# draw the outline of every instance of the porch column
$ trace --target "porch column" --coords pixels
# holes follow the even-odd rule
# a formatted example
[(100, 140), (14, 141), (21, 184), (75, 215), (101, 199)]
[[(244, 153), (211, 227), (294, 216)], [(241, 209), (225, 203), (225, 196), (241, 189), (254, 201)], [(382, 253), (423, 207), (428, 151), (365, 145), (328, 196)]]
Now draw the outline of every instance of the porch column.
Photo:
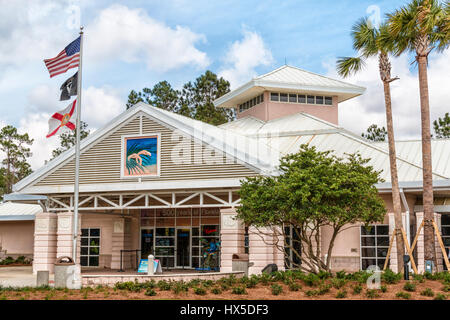
[(245, 251), (244, 245), (245, 229), (243, 223), (235, 218), (237, 214), (235, 208), (228, 208), (226, 209), (220, 209), (221, 217), (221, 222), (220, 239), (221, 243), (220, 258), (220, 272), (228, 272), (232, 271), (232, 254), (243, 254)]
[[(397, 247), (396, 240), (394, 240), (391, 250), (390, 255), (390, 261), (389, 268), (394, 272), (399, 272), (398, 269), (397, 251)], [(395, 221), (394, 214), (395, 213), (392, 212), (388, 213), (389, 225), (389, 238), (391, 241), (395, 228)]]
[(54, 273), (54, 265), (56, 258), (56, 244), (57, 218), (55, 213), (37, 213), (35, 217), (34, 245), (33, 264), (33, 273), (35, 274), (39, 271), (49, 271), (49, 273)]
[[(418, 272), (421, 273), (425, 272), (424, 244), (424, 228), (422, 228), (419, 234), (416, 246), (417, 250), (418, 263), (417, 264)], [(436, 261), (437, 261), (436, 270), (439, 272), (443, 271), (443, 258), (439, 243), (437, 239), (437, 235), (435, 235), (435, 239)], [(424, 218), (424, 212), (416, 212), (416, 224), (418, 229)], [(441, 215), (434, 212), (434, 219), (438, 226), (439, 230), (441, 229)]]
[[(112, 247), (111, 269), (120, 269), (120, 251), (128, 248), (130, 241), (130, 226), (129, 219), (123, 218), (113, 219)], [(129, 253), (122, 253), (122, 268), (130, 268), (130, 261), (126, 258), (129, 257)]]
[[(73, 238), (74, 236), (73, 232), (74, 212), (64, 212), (62, 213), (58, 213), (57, 218), (57, 246), (56, 257), (68, 256), (72, 257)], [(77, 259), (76, 264), (80, 264), (80, 247), (81, 225), (81, 219), (79, 216), (78, 222), (78, 226), (77, 251)]]
[(274, 237), (273, 231), (268, 228), (259, 228), (259, 230), (254, 227), (249, 227), (249, 261), (255, 264), (249, 268), (249, 274), (260, 274), (262, 269), (267, 265), (272, 263), (277, 264), (279, 270), (284, 270), (284, 253), (280, 251), (277, 247), (273, 245), (277, 240)]

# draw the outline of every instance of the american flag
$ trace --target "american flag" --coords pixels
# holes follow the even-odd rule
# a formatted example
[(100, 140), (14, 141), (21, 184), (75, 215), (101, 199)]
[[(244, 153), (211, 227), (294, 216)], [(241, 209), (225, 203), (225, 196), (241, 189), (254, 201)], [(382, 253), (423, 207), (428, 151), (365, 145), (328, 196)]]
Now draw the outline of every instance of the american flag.
[(43, 60), (49, 72), (51, 77), (64, 73), (68, 70), (79, 66), (80, 54), (80, 44), (81, 36), (80, 36), (63, 49), (55, 58)]

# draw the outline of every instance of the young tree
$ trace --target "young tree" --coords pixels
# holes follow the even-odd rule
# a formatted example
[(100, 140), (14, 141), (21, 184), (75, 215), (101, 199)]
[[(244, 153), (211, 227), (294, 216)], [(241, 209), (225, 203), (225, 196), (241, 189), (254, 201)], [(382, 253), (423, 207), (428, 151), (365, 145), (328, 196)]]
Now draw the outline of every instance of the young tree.
[(375, 124), (372, 124), (367, 128), (366, 133), (362, 133), (361, 136), (366, 139), (369, 140), (376, 142), (379, 141), (384, 141), (386, 140), (387, 132), (384, 126), (380, 128)]
[(433, 122), (434, 131), (437, 139), (438, 138), (439, 139), (450, 138), (450, 117), (448, 111), (444, 116), (443, 118), (439, 118)]
[(6, 155), (2, 162), (3, 167), (1, 172), (3, 177), (2, 179), (2, 195), (6, 193), (11, 193), (13, 184), (27, 176), (32, 172), (31, 168), (26, 159), (32, 156), (29, 146), (33, 143), (33, 139), (30, 139), (27, 133), (23, 134), (19, 134), (16, 128), (10, 125), (7, 125), (0, 130), (0, 149)]
[[(76, 142), (76, 130), (78, 129), (76, 129), (72, 131), (66, 131), (59, 135), (60, 145), (61, 146), (52, 151), (52, 159), (56, 158), (58, 156), (62, 153), (74, 146), (75, 146)], [(86, 129), (88, 125), (85, 121), (81, 121), (80, 141), (87, 137), (91, 131)]]
[(389, 59), (389, 55), (393, 50), (393, 41), (388, 30), (388, 25), (384, 23), (377, 28), (366, 18), (362, 18), (354, 25), (352, 30), (353, 46), (355, 50), (359, 53), (359, 57), (348, 57), (340, 58), (337, 63), (338, 73), (345, 77), (353, 73), (360, 71), (364, 66), (364, 61), (370, 57), (378, 57), (378, 62), (380, 78), (383, 84), (386, 116), (389, 156), (392, 191), (392, 198), (396, 230), (397, 256), (398, 266), (399, 270), (403, 270), (404, 243), (400, 228), (403, 228), (401, 209), (401, 203), (397, 170), (396, 155), (392, 110), (390, 83), (398, 78), (391, 78), (391, 64)]
[(396, 56), (406, 52), (411, 52), (415, 54), (415, 59), (418, 65), (420, 98), (422, 138), (423, 195), (423, 201), (424, 219), (426, 223), (424, 227), (424, 240), (425, 250), (424, 254), (425, 260), (433, 260), (436, 266), (435, 243), (435, 238), (433, 226), (430, 222), (434, 220), (434, 216), (432, 172), (431, 139), (428, 82), (427, 70), (429, 53), (435, 48), (440, 52), (449, 46), (449, 26), (448, 3), (446, 7), (442, 5), (436, 0), (414, 0), (405, 6), (388, 15), (389, 21), (389, 31), (394, 40)]
[[(350, 154), (344, 159), (334, 156), (331, 151), (323, 152), (317, 151), (315, 147), (310, 147), (302, 145), (298, 153), (285, 156), (280, 161), (280, 176), (265, 176), (249, 177), (242, 181), (240, 192), (241, 202), (237, 217), (246, 224), (257, 228), (262, 238), (267, 244), (272, 245), (285, 254), (285, 258), (289, 260), (293, 266), (309, 272), (317, 272), (323, 270), (330, 271), (330, 264), (335, 240), (338, 234), (354, 223), (361, 223), (368, 224), (383, 221), (386, 210), (374, 184), (381, 182), (380, 173), (367, 165), (368, 159), (362, 159), (359, 154)], [(298, 231), (300, 245), (291, 245), (286, 241), (285, 226), (291, 226)], [(323, 227), (331, 229), (331, 236), (327, 245), (327, 260), (323, 260), (322, 247), (324, 239), (320, 240), (320, 232)], [(287, 255), (285, 248), (291, 249), (295, 256), (301, 259), (301, 264), (296, 264), (294, 259)]]

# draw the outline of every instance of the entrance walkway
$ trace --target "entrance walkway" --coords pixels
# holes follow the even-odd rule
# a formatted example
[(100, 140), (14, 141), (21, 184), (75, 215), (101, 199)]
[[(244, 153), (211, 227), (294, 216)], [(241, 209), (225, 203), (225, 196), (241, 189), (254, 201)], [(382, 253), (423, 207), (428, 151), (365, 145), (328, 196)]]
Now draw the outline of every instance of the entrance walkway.
[[(28, 287), (26, 286), (35, 287), (36, 285), (36, 276), (32, 272), (32, 266), (13, 266), (11, 267), (0, 267), (0, 286), (5, 287)], [(50, 275), (49, 283), (53, 283), (54, 276)]]

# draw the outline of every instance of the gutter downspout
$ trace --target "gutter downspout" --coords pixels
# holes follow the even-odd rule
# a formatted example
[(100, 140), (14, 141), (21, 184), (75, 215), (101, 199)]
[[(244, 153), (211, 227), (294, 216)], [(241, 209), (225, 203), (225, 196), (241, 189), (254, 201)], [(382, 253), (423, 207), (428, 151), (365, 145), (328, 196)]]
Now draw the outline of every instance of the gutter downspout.
[[(410, 223), (410, 213), (408, 204), (404, 193), (403, 188), (400, 188), (400, 194), (402, 202), (406, 210), (406, 227), (405, 225), (406, 230), (407, 240), (409, 245), (411, 245)], [(411, 262), (408, 263), (409, 269), (411, 272)]]

